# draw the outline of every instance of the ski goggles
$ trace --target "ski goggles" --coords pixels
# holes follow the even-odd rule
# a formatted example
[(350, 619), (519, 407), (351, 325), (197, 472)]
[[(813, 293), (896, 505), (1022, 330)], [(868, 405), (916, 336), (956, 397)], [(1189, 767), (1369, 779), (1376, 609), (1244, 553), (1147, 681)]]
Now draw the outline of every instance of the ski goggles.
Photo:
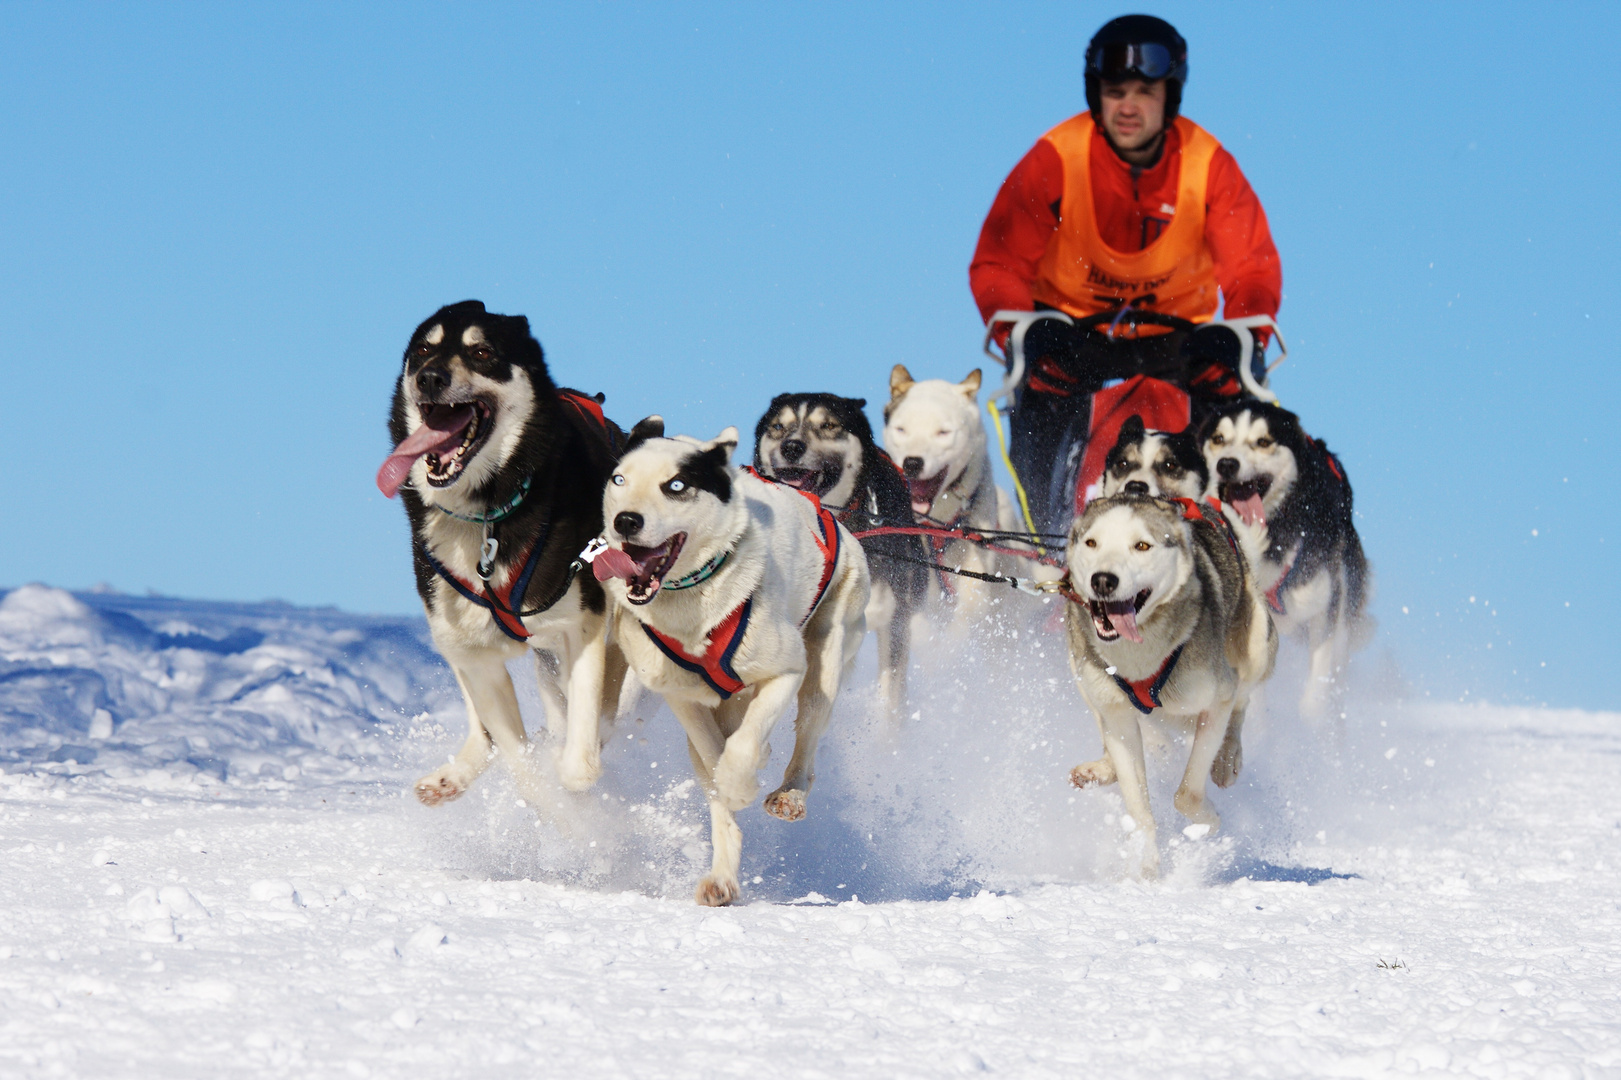
[(1169, 78), (1185, 81), (1187, 73), (1186, 59), (1178, 60), (1166, 46), (1155, 43), (1137, 44), (1108, 44), (1092, 46), (1087, 55), (1086, 73), (1112, 82), (1135, 78), (1153, 81)]

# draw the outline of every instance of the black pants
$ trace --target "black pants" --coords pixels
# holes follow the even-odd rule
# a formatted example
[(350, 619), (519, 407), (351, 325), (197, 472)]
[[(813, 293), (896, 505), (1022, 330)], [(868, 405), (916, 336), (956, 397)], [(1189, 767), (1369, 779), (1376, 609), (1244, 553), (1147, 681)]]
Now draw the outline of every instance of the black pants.
[(1073, 495), (1089, 427), (1090, 395), (1111, 380), (1147, 375), (1190, 390), (1193, 426), (1241, 391), (1235, 375), (1240, 343), (1232, 330), (1220, 327), (1188, 333), (1180, 330), (1147, 337), (1113, 339), (1099, 332), (1078, 332), (1058, 320), (1043, 320), (1032, 325), (1025, 338), (1026, 378), (1011, 415), (1010, 457), (1024, 487), (1038, 532), (1060, 533), (1067, 529), (1073, 510)]

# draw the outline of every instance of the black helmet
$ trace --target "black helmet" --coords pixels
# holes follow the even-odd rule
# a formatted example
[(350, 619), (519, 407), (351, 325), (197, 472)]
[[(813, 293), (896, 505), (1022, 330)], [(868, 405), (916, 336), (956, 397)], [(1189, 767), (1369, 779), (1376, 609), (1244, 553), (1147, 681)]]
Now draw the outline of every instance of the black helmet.
[(1113, 82), (1136, 78), (1152, 81), (1165, 80), (1167, 87), (1165, 117), (1167, 124), (1178, 115), (1182, 91), (1188, 72), (1186, 42), (1171, 24), (1152, 15), (1125, 15), (1109, 21), (1094, 35), (1086, 50), (1085, 87), (1087, 103), (1095, 117), (1099, 112), (1103, 79)]

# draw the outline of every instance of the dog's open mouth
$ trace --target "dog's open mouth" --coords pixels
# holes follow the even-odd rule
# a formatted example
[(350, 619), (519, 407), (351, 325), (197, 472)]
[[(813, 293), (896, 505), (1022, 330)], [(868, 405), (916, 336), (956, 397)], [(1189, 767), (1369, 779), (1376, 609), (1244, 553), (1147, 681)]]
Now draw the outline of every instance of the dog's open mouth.
[(947, 469), (943, 468), (938, 474), (931, 478), (908, 478), (907, 483), (911, 504), (914, 512), (920, 515), (927, 514), (944, 484)]
[(493, 409), (481, 400), (453, 404), (422, 404), (418, 406), (423, 422), (398, 445), (384, 462), (377, 475), (377, 487), (391, 499), (404, 483), (418, 458), (425, 459), (428, 483), (435, 488), (446, 487), (455, 481), (486, 442), (493, 427)]
[(774, 468), (775, 479), (804, 492), (821, 497), (834, 488), (842, 477), (843, 467), (839, 461), (831, 461), (815, 469), (793, 466), (783, 466)]
[(1144, 641), (1135, 619), (1149, 597), (1151, 589), (1144, 589), (1131, 599), (1116, 601), (1090, 600), (1089, 607), (1098, 638), (1103, 641), (1114, 641), (1122, 638), (1137, 643)]
[(1238, 512), (1245, 525), (1266, 524), (1263, 501), (1272, 483), (1272, 477), (1268, 474), (1259, 474), (1243, 483), (1225, 482), (1218, 485), (1218, 496), (1220, 500), (1233, 506)]
[(627, 600), (634, 605), (644, 605), (654, 598), (662, 586), (663, 579), (678, 559), (687, 538), (686, 533), (676, 533), (660, 545), (648, 547), (627, 543), (622, 544), (624, 553), (634, 565), (634, 569), (627, 577)]

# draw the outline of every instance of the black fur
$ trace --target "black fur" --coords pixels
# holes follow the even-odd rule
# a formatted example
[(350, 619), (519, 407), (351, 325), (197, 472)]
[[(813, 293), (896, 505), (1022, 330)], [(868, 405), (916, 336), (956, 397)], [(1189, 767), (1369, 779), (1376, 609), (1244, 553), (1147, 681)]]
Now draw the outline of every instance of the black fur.
[(681, 462), (677, 475), (694, 489), (709, 492), (723, 503), (729, 502), (732, 494), (732, 481), (728, 469), (734, 444), (719, 444), (705, 451), (695, 451)]
[[(1201, 441), (1191, 430), (1175, 433), (1160, 433), (1171, 452), (1173, 460), (1185, 470), (1195, 473), (1198, 478), (1198, 490), (1202, 492), (1208, 487), (1209, 469), (1201, 450)], [(1140, 415), (1132, 414), (1122, 425), (1116, 442), (1106, 457), (1104, 470), (1107, 475), (1124, 463), (1126, 448), (1142, 443), (1148, 434)]]
[(663, 437), (665, 429), (664, 421), (661, 416), (651, 415), (638, 422), (629, 433), (624, 452), (628, 453), (649, 439)]
[[(864, 410), (866, 401), (824, 393), (786, 393), (775, 396), (755, 428), (755, 469), (763, 469), (759, 442), (776, 416), (787, 408), (825, 408), (859, 443), (862, 451), (861, 468), (848, 508), (839, 516), (841, 521), (853, 534), (882, 526), (915, 526), (907, 484), (892, 460), (878, 445)], [(860, 541), (869, 558), (872, 575), (888, 581), (908, 613), (926, 595), (928, 569), (883, 556), (892, 553), (915, 559), (933, 555), (913, 536), (868, 537)]]
[(1353, 614), (1363, 610), (1367, 580), (1367, 561), (1354, 525), (1352, 489), (1342, 462), (1320, 441), (1304, 432), (1297, 415), (1274, 404), (1250, 400), (1230, 404), (1206, 420), (1197, 439), (1201, 448), (1223, 417), (1234, 417), (1245, 411), (1266, 420), (1271, 436), (1294, 454), (1299, 477), (1274, 516), (1268, 519), (1270, 546), (1264, 558), (1280, 565), (1298, 542), (1300, 551), (1292, 574), (1303, 580), (1337, 557), (1344, 561), (1349, 593), (1344, 599)]
[[(523, 597), (513, 596), (514, 605), (525, 610), (552, 599), (563, 588), (571, 561), (590, 539), (602, 533), (602, 491), (624, 444), (623, 432), (610, 421), (604, 431), (561, 400), (525, 317), (487, 313), (481, 301), (471, 300), (446, 306), (418, 326), (406, 348), (402, 374), (396, 385), (388, 431), (395, 446), (407, 436), (406, 403), (417, 390), (416, 375), (432, 363), (448, 364), (457, 356), (465, 366), (501, 383), (511, 379), (514, 367), (524, 368), (534, 388), (535, 402), (514, 454), (502, 470), (471, 496), (493, 509), (515, 496), (526, 478), (533, 477), (529, 493), (514, 514), (491, 527), (499, 543), (498, 566), (510, 566), (544, 532), (545, 550)], [(422, 553), (428, 516), (438, 514), (408, 485), (399, 491), (412, 527), (415, 580), (424, 605), (432, 609), (436, 574)], [(606, 600), (595, 579), (579, 574), (583, 602), (593, 611), (602, 611)], [(483, 328), (488, 356), (476, 356), (461, 344), (463, 332), (472, 324)], [(437, 323), (446, 330), (439, 346), (428, 345), (423, 336)], [(493, 453), (495, 448), (487, 445), (480, 453)]]

